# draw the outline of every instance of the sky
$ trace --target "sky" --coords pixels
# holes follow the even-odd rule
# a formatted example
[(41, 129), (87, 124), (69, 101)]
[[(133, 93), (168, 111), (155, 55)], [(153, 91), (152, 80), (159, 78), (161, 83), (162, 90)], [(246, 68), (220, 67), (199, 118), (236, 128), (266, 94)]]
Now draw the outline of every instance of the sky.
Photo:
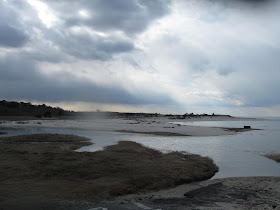
[(178, 113), (215, 113), (239, 116), (280, 116), (280, 1), (272, 0), (100, 0), (0, 0), (0, 99), (5, 100), (27, 101), (46, 104), (76, 111), (93, 111), (97, 109), (105, 111)]

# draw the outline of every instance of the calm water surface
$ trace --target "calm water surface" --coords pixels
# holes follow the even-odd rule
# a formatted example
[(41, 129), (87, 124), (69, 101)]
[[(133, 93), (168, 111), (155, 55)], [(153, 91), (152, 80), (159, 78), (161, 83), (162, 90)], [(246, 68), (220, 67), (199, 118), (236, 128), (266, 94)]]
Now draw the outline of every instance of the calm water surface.
[(169, 137), (156, 136), (144, 134), (132, 134), (113, 132), (89, 131), (69, 129), (37, 128), (26, 128), (19, 130), (10, 130), (6, 136), (25, 134), (47, 133), (74, 134), (89, 137), (94, 144), (80, 149), (78, 151), (96, 151), (101, 149), (105, 146), (115, 144), (121, 140), (128, 140), (138, 142), (146, 146), (162, 150), (163, 152), (176, 151), (182, 151), (211, 157), (219, 167), (219, 172), (212, 178), (218, 178), (242, 176), (280, 176), (280, 164), (261, 155), (276, 152), (280, 152), (280, 120), (274, 120), (272, 121), (199, 121), (184, 123), (188, 125), (218, 127), (242, 127), (249, 124), (252, 128), (258, 128), (263, 130), (252, 131), (241, 133), (234, 135), (211, 137), (193, 137), (185, 136)]

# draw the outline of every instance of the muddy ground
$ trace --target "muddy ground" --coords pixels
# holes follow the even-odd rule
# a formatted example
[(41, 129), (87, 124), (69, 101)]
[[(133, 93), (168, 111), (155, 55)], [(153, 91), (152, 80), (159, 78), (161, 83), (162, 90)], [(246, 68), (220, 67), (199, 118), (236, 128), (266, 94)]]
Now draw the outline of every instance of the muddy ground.
[(167, 154), (145, 147), (135, 142), (123, 141), (117, 145), (109, 146), (104, 151), (92, 152), (75, 152), (76, 149), (91, 144), (86, 138), (73, 135), (43, 134), (34, 134), (0, 138), (0, 157), (1, 161), (0, 168), (0, 209), (42, 209), (78, 208), (93, 203), (113, 200), (119, 196), (135, 193), (144, 193), (153, 190), (157, 190), (195, 181), (210, 179), (218, 170), (218, 168), (211, 159), (197, 155), (184, 154), (175, 152)]
[(184, 193), (184, 197), (170, 198), (164, 198), (154, 199), (150, 201), (150, 205), (156, 208), (167, 209), (199, 209), (198, 207), (205, 209), (242, 209), (246, 210), (251, 209), (280, 209), (280, 188), (279, 190), (280, 177), (241, 177), (239, 178), (230, 178), (213, 180), (202, 182), (197, 189), (190, 190)]

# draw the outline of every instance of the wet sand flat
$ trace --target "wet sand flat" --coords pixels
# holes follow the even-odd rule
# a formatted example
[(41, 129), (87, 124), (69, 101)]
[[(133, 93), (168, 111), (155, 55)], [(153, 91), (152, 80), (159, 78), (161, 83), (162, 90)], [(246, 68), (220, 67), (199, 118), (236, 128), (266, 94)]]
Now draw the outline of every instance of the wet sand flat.
[(121, 118), (116, 117), (114, 118), (82, 119), (75, 119), (71, 118), (67, 119), (63, 119), (59, 118), (55, 119), (42, 119), (31, 120), (22, 118), (21, 121), (12, 120), (6, 121), (2, 121), (1, 128), (5, 129), (16, 128), (26, 128), (30, 127), (35, 128), (43, 128), (76, 129), (96, 131), (112, 131), (132, 133), (149, 134), (164, 136), (210, 136), (233, 135), (239, 132), (244, 132), (248, 131), (255, 130), (254, 128), (250, 129), (238, 128), (209, 127), (186, 125), (181, 125), (180, 122), (198, 121), (212, 121), (218, 120), (222, 121), (231, 120), (235, 120), (237, 121), (244, 120), (243, 118), (223, 117), (215, 117), (215, 119), (208, 117), (193, 118), (183, 119), (171, 119), (168, 117), (134, 117), (136, 118), (127, 117)]

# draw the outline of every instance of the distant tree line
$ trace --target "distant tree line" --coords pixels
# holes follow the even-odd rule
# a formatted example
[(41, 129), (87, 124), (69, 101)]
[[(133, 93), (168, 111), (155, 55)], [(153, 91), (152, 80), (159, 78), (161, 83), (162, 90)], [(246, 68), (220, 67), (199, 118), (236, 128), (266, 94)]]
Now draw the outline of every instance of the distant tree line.
[(0, 101), (0, 116), (33, 116), (39, 118), (45, 117), (46, 118), (50, 118), (60, 116), (69, 116), (73, 114), (73, 111), (67, 111), (59, 107), (54, 107), (48, 106), (44, 104), (40, 105), (34, 105), (28, 102), (24, 102), (8, 101), (4, 100)]
[(59, 107), (54, 107), (48, 106), (44, 104), (40, 105), (34, 105), (28, 102), (21, 102), (1, 100), (0, 103), (0, 116), (33, 116), (39, 118), (47, 118), (67, 116), (75, 117), (88, 118), (121, 117), (127, 118), (140, 117), (159, 117), (164, 116), (173, 119), (199, 118), (207, 116), (212, 117), (224, 116), (231, 117), (230, 115), (226, 115), (208, 114), (202, 114), (186, 113), (182, 115), (175, 115), (171, 114), (163, 115), (159, 113), (136, 113), (122, 112), (124, 113), (116, 112), (110, 112), (97, 110), (96, 112), (77, 112), (65, 110)]

